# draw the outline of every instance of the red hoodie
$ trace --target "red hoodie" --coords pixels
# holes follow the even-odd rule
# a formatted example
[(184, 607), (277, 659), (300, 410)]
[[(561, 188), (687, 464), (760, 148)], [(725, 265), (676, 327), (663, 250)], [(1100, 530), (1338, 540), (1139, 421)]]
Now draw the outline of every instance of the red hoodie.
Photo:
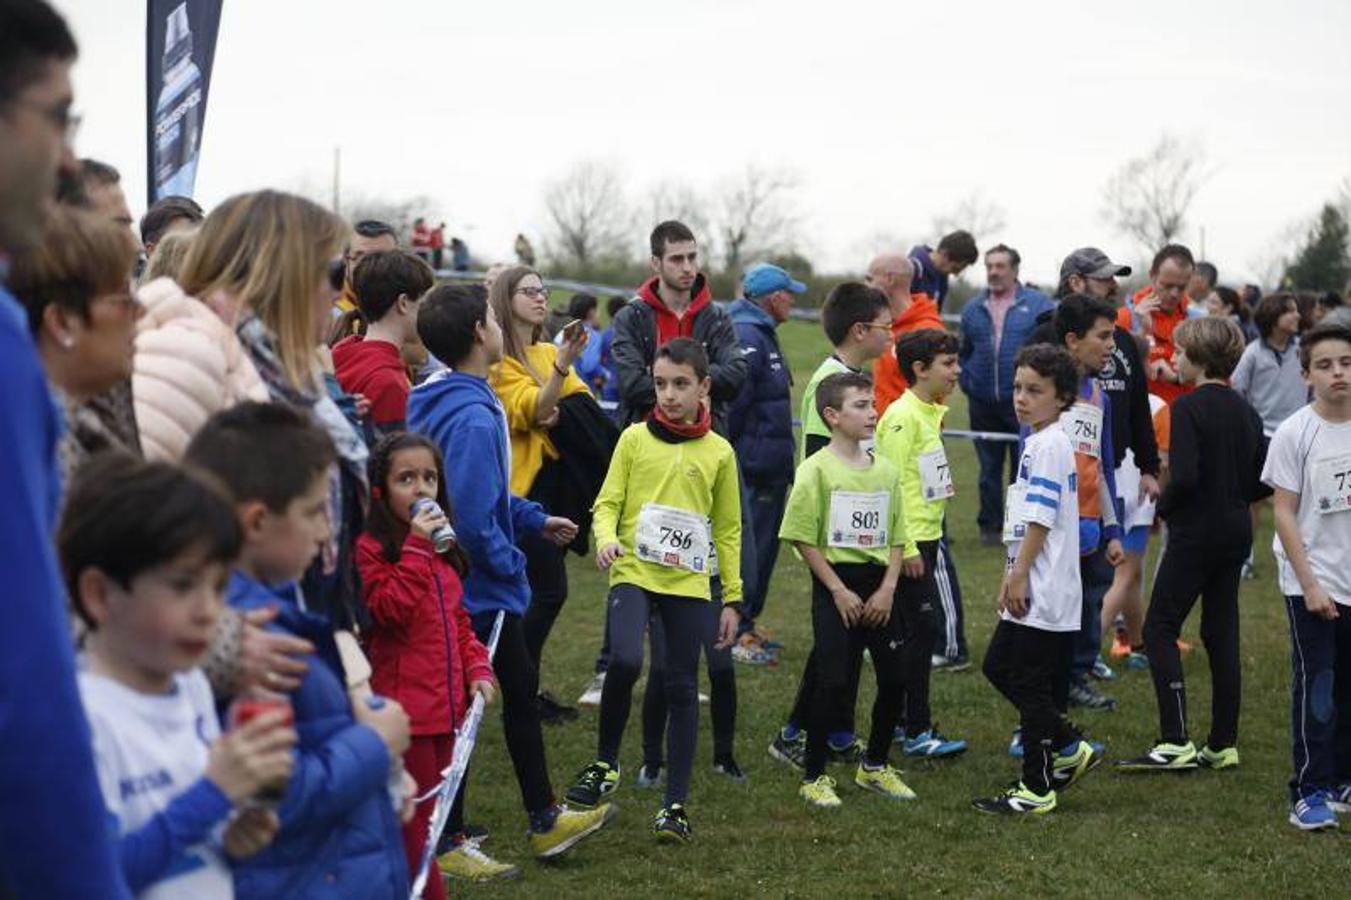
[(398, 347), (386, 341), (368, 341), (358, 334), (340, 340), (332, 349), (337, 378), (343, 390), (350, 394), (362, 394), (371, 402), (371, 419), (375, 425), (385, 427), (404, 423), (411, 384)]
[(659, 278), (655, 277), (644, 283), (639, 290), (638, 296), (655, 311), (657, 326), (657, 338), (656, 345), (660, 347), (676, 337), (692, 337), (694, 321), (699, 311), (711, 303), (711, 293), (704, 275), (698, 274), (691, 290), (692, 301), (683, 317), (678, 317), (665, 305), (657, 291)]
[(945, 326), (936, 303), (926, 295), (913, 295), (911, 305), (892, 322), (892, 346), (878, 358), (873, 368), (875, 407), (879, 416), (884, 413), (888, 406), (906, 392), (907, 384), (895, 354), (894, 342), (904, 333), (927, 329), (944, 330)]

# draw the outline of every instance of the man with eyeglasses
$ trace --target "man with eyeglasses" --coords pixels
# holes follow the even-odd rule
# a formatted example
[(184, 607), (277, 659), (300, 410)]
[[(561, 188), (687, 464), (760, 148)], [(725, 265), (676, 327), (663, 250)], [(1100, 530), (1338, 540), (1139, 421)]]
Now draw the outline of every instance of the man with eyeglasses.
[(368, 219), (359, 221), (355, 224), (343, 256), (344, 268), (344, 280), (342, 292), (335, 302), (337, 316), (341, 316), (356, 309), (356, 299), (352, 279), (356, 266), (365, 254), (398, 250), (398, 240), (394, 228), (383, 221)]
[(53, 544), (59, 488), (55, 449), (61, 426), (27, 327), (25, 311), (4, 286), (9, 254), (39, 244), (60, 173), (73, 178), (77, 167), (69, 144), (78, 118), (69, 112), (74, 97), (69, 74), (78, 50), (65, 21), (42, 0), (8, 0), (0, 6), (0, 237), (0, 382), (7, 389), (0, 411), (0, 543), (6, 553), (5, 623), (0, 632), (0, 871), (0, 897), (130, 897), (113, 845), (93, 760), (91, 735), (76, 685), (72, 642)]

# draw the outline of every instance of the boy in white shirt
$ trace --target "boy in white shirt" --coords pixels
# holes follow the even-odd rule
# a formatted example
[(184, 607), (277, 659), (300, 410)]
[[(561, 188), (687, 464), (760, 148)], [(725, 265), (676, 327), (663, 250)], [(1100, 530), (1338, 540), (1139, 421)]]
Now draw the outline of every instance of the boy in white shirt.
[(1040, 344), (1023, 348), (1016, 360), (1013, 401), (1018, 421), (1032, 429), (1024, 445), (1016, 480), (1009, 488), (1005, 511), (1004, 540), (1008, 546), (1007, 569), (997, 597), (1000, 620), (987, 651), (983, 670), (990, 682), (1019, 710), (1024, 747), (1022, 780), (996, 796), (974, 799), (973, 806), (981, 812), (1011, 814), (1046, 814), (1057, 806), (1057, 789), (1067, 787), (1100, 762), (1100, 754), (1084, 741), (1061, 713), (1068, 689), (1069, 660), (1082, 615), (1082, 592), (1079, 565), (1078, 485), (1073, 445), (1059, 422), (1061, 413), (1075, 403), (1080, 377), (1075, 359), (1062, 347)]
[(227, 857), (244, 858), (260, 851), (280, 827), (274, 812), (247, 802), (262, 791), (284, 787), (290, 775), (296, 734), (284, 709), (272, 709), (221, 736), (210, 687), (199, 667), (222, 609), (226, 576), (242, 540), (231, 506), (212, 487), (168, 463), (143, 464), (124, 456), (108, 455), (86, 464), (69, 497), (58, 540), (69, 595), (88, 630), (78, 680), (92, 732), (96, 765), (127, 882), (138, 898), (226, 900), (235, 896)]
[(1300, 363), (1315, 400), (1285, 420), (1271, 439), (1261, 480), (1274, 489), (1276, 537), (1273, 543), (1291, 629), (1292, 645), (1292, 742), (1293, 774), (1290, 782), (1291, 824), (1304, 831), (1337, 827), (1337, 813), (1351, 812), (1351, 637), (1351, 465), (1351, 329), (1337, 325), (1321, 325), (1307, 332), (1300, 348)]

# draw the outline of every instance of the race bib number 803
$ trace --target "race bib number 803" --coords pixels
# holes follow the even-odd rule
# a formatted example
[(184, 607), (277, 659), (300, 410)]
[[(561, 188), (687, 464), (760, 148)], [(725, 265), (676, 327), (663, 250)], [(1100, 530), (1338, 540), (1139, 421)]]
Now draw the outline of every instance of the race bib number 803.
[(832, 491), (830, 504), (828, 546), (841, 548), (869, 549), (888, 546), (888, 532), (891, 495), (887, 492), (864, 492)]

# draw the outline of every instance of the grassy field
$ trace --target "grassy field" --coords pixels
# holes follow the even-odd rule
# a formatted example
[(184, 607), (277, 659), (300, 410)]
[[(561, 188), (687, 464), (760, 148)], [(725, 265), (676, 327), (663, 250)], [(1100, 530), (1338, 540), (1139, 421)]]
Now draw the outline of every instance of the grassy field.
[[(707, 713), (703, 715), (689, 810), (696, 837), (688, 847), (656, 845), (649, 830), (661, 796), (632, 785), (639, 755), (639, 710), (636, 702), (621, 756), (626, 778), (614, 797), (621, 813), (608, 829), (555, 865), (531, 862), (523, 838), (525, 823), (495, 712), (484, 721), (468, 797), (470, 818), (493, 829), (484, 850), (523, 866), (516, 882), (456, 889), (488, 896), (826, 895), (1073, 896), (1335, 896), (1347, 889), (1351, 847), (1341, 835), (1300, 835), (1286, 823), (1285, 785), (1289, 768), (1288, 631), (1274, 579), (1269, 518), (1258, 537), (1259, 578), (1242, 585), (1243, 704), (1240, 769), (1166, 776), (1122, 776), (1105, 765), (1068, 793), (1051, 816), (1014, 821), (981, 816), (969, 807), (970, 799), (1016, 778), (1016, 766), (1005, 750), (1016, 714), (977, 671), (934, 676), (931, 704), (944, 732), (969, 739), (972, 748), (958, 760), (919, 763), (893, 756), (920, 800), (902, 806), (852, 789), (852, 772), (840, 771), (842, 810), (810, 810), (796, 797), (797, 774), (766, 755), (765, 748), (787, 712), (810, 644), (807, 570), (788, 554), (781, 555), (763, 621), (787, 645), (778, 668), (738, 667), (738, 759), (750, 776), (749, 786), (734, 786), (712, 772)], [(948, 449), (959, 491), (948, 509), (973, 658), (978, 664), (995, 622), (993, 600), (1001, 569), (1001, 550), (980, 547), (975, 524), (977, 467), (970, 443), (952, 440)], [(542, 684), (570, 703), (587, 681), (600, 640), (606, 584), (589, 559), (571, 559), (571, 595), (545, 652)], [(1157, 718), (1148, 673), (1122, 672), (1106, 689), (1121, 701), (1117, 713), (1077, 712), (1076, 719), (1106, 745), (1109, 760), (1139, 753), (1156, 738)], [(551, 769), (559, 795), (595, 751), (596, 712), (584, 708), (578, 722), (545, 730)], [(782, 338), (800, 389), (828, 347), (816, 326), (794, 322), (783, 325)], [(1209, 719), (1209, 678), (1194, 619), (1185, 634), (1199, 648), (1185, 659), (1195, 740), (1203, 740)], [(858, 714), (865, 723), (873, 692), (866, 671)], [(966, 427), (964, 400), (955, 397), (950, 425)]]

